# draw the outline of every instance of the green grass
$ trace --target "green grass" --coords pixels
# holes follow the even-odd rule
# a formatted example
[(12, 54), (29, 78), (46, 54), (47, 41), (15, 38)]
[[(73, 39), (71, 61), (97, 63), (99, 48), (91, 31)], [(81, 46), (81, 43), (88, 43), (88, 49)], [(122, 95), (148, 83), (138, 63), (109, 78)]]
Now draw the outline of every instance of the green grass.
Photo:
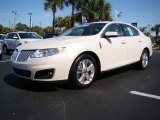
[(156, 49), (160, 49), (160, 45), (158, 44), (156, 44), (151, 48)]

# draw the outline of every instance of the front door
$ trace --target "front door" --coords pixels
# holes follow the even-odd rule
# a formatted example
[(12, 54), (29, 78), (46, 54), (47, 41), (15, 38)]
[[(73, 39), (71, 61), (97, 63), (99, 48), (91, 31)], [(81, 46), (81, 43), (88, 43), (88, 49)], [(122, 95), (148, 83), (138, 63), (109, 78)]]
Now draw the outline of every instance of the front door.
[(108, 26), (104, 33), (107, 32), (118, 32), (119, 36), (117, 37), (101, 38), (101, 42), (103, 53), (104, 62), (105, 67), (107, 70), (110, 69), (122, 66), (126, 64), (127, 62), (127, 41), (124, 39), (122, 30), (119, 24), (112, 24)]

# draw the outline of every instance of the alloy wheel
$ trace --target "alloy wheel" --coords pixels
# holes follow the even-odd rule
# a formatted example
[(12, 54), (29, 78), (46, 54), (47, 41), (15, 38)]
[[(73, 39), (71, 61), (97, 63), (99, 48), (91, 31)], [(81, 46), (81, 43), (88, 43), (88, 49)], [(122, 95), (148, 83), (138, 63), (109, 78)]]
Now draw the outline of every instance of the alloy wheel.
[(84, 85), (90, 84), (93, 80), (95, 73), (95, 67), (93, 62), (89, 59), (83, 59), (83, 60), (79, 62), (76, 74), (77, 74), (77, 78), (80, 83)]

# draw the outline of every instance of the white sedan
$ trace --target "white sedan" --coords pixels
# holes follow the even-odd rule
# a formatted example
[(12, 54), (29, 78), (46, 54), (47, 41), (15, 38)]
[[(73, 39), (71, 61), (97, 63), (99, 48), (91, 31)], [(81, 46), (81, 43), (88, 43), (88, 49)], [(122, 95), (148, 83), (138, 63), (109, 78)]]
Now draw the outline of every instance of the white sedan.
[(73, 86), (81, 88), (88, 87), (93, 83), (97, 76), (100, 72), (109, 70), (113, 69), (130, 64), (135, 63), (141, 69), (146, 69), (148, 65), (149, 59), (152, 55), (152, 50), (151, 39), (146, 36), (135, 27), (129, 24), (120, 22), (94, 22), (86, 25), (75, 27), (69, 30), (63, 34), (59, 37), (54, 38), (46, 40), (42, 40), (35, 42), (25, 44), (18, 47), (14, 52), (11, 58), (12, 62), (13, 70), (16, 75), (22, 77), (37, 81), (51, 81), (64, 80), (68, 79)]

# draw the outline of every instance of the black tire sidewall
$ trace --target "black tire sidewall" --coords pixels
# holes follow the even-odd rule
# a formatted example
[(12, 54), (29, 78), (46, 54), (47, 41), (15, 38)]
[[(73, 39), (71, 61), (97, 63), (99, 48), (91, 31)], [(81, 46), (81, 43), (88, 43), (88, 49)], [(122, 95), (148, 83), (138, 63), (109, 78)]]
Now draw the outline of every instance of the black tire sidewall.
[(2, 52), (0, 55), (0, 60), (2, 60), (3, 56)]
[[(87, 54), (83, 54), (78, 57), (77, 58), (74, 62), (71, 68), (69, 78), (70, 83), (73, 87), (78, 88), (86, 88), (92, 85), (92, 84), (96, 78), (97, 76), (97, 66), (98, 68), (96, 60), (91, 55)], [(76, 74), (78, 66), (80, 62), (81, 61), (85, 59), (88, 59), (92, 61), (94, 65), (95, 69), (95, 73), (93, 79), (90, 83), (85, 85), (80, 83), (77, 78), (77, 72)]]
[[(139, 64), (139, 68), (143, 70), (144, 70), (148, 67), (149, 61), (149, 54), (147, 50), (144, 50), (142, 53), (141, 58)], [(144, 53), (145, 55), (145, 52), (148, 56), (148, 63), (146, 67), (145, 68), (142, 64), (142, 57)]]

